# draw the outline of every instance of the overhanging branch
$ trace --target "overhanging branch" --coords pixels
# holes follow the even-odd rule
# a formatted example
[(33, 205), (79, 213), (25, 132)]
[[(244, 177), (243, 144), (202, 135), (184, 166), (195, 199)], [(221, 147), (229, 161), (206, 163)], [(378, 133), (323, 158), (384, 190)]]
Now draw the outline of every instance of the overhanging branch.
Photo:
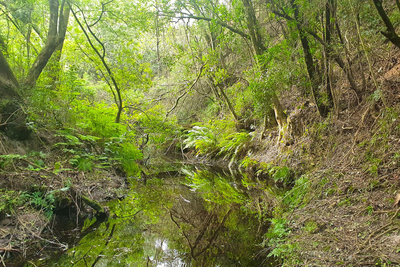
[(225, 28), (243, 37), (243, 38), (250, 39), (250, 36), (242, 31), (238, 29), (231, 26), (225, 22), (224, 22), (220, 20), (216, 20), (211, 18), (198, 16), (190, 15), (176, 16), (164, 14), (161, 14), (161, 16), (179, 19), (187, 19), (202, 20), (212, 22), (212, 21)]

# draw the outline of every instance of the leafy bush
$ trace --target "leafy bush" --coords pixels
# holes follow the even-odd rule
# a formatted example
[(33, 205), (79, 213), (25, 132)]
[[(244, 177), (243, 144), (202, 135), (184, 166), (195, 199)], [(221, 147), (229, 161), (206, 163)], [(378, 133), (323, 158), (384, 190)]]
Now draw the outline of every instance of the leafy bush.
[(43, 210), (46, 216), (49, 218), (52, 216), (54, 207), (55, 199), (54, 195), (52, 193), (48, 193), (48, 194), (37, 191), (30, 193), (20, 191), (18, 192), (14, 191), (0, 190), (0, 213), (13, 214), (18, 207), (27, 204), (33, 207), (33, 208)]
[[(298, 245), (294, 244), (287, 242), (287, 237), (290, 233), (290, 228), (287, 227), (287, 220), (283, 218), (271, 218), (271, 225), (268, 231), (264, 237), (265, 240), (263, 244), (264, 246), (268, 246), (268, 249), (272, 248), (271, 252), (268, 255), (268, 257), (275, 257), (279, 259), (288, 259), (291, 254), (296, 251)], [(296, 262), (292, 262), (293, 265), (286, 265), (289, 266), (296, 266)], [(284, 262), (287, 264), (289, 262)]]
[(275, 166), (269, 169), (269, 171), (270, 176), (271, 176), (275, 182), (282, 182), (285, 186), (289, 185), (293, 183), (293, 179), (294, 177), (293, 173), (291, 169), (285, 166), (281, 167), (282, 166)]
[[(295, 181), (295, 184), (292, 189), (286, 192), (282, 198), (282, 201), (280, 206), (275, 207), (274, 218), (270, 219), (271, 225), (268, 231), (264, 236), (263, 244), (270, 252), (268, 256), (273, 256), (277, 258), (285, 260), (285, 266), (295, 266), (299, 263), (298, 258), (293, 255), (299, 250), (299, 248), (296, 243), (291, 243), (288, 239), (291, 230), (288, 226), (286, 215), (291, 214), (293, 209), (298, 208), (306, 203), (306, 196), (309, 191), (310, 181), (306, 176), (302, 176)], [(282, 173), (287, 173), (286, 171), (282, 171)], [(309, 225), (310, 230), (312, 225)]]
[(255, 109), (259, 115), (264, 115), (265, 110), (269, 109), (274, 94), (278, 95), (279, 91), (288, 90), (299, 77), (304, 74), (304, 69), (301, 68), (299, 64), (292, 62), (293, 53), (293, 49), (288, 41), (286, 40), (271, 46), (265, 54), (259, 57), (259, 61), (261, 64), (248, 72), (249, 78), (249, 88), (252, 92)]
[(53, 214), (55, 199), (54, 195), (51, 193), (48, 194), (40, 192), (34, 192), (31, 194), (24, 194), (24, 199), (34, 207), (37, 209), (39, 209), (43, 210), (46, 216), (46, 217), (50, 218)]
[(138, 148), (137, 146), (132, 143), (127, 142), (127, 140), (122, 139), (121, 141), (110, 145), (109, 147), (117, 160), (119, 161), (123, 168), (127, 176), (139, 176), (140, 169), (136, 161), (143, 158), (142, 152)]
[(6, 167), (10, 164), (11, 164), (16, 160), (23, 159), (27, 157), (25, 156), (24, 156), (16, 154), (8, 154), (6, 155), (0, 155), (0, 169), (2, 169)]
[[(70, 65), (69, 69), (58, 74), (52, 73), (48, 70), (41, 75), (34, 90), (30, 91), (29, 104), (30, 119), (32, 123), (43, 125), (47, 127), (55, 127), (66, 126), (72, 123), (74, 114), (71, 110), (83, 100), (88, 99), (93, 99), (94, 95), (96, 91), (85, 85), (85, 80), (78, 78), (78, 71), (76, 67)], [(59, 77), (57, 81), (53, 80), (56, 76)]]
[(100, 103), (92, 104), (86, 101), (84, 101), (74, 107), (74, 118), (76, 125), (87, 133), (101, 138), (105, 138), (116, 137), (121, 135), (128, 130), (126, 126), (120, 123), (115, 123), (115, 115), (117, 111), (116, 105), (110, 106), (104, 102)]
[(245, 168), (245, 169), (254, 167), (258, 165), (259, 163), (259, 162), (247, 156), (241, 161), (240, 166), (240, 167)]
[(309, 190), (310, 185), (310, 181), (307, 176), (303, 175), (295, 181), (295, 184), (292, 189), (286, 192), (284, 197), (283, 200), (283, 204), (284, 204), (291, 208), (293, 207), (297, 207), (302, 204), (305, 203), (305, 196)]
[[(100, 138), (95, 136), (76, 133), (76, 131), (72, 129), (58, 131), (60, 132), (56, 135), (63, 138), (65, 142), (59, 142), (54, 146), (63, 148), (63, 152), (71, 155), (69, 162), (72, 166), (82, 171), (92, 171), (98, 161), (103, 167), (106, 163), (110, 164), (114, 161), (118, 162), (128, 176), (138, 175), (140, 171), (137, 161), (142, 159), (142, 154), (135, 142), (135, 135), (131, 132), (126, 132), (126, 133), (116, 137)], [(96, 149), (88, 149), (88, 148), (96, 147)]]

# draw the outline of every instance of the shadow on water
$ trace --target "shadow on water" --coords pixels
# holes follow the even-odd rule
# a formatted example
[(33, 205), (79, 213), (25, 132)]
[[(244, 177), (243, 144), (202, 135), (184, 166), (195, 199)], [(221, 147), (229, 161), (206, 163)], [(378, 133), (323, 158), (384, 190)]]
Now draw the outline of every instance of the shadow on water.
[[(45, 260), (39, 260), (33, 263), (37, 266), (156, 266), (161, 267), (174, 266), (277, 266), (273, 259), (267, 257), (267, 253), (259, 253), (263, 249), (260, 245), (263, 236), (268, 229), (268, 211), (264, 200), (266, 192), (272, 192), (269, 187), (245, 176), (217, 169), (206, 169), (192, 166), (183, 168), (179, 176), (160, 175), (147, 179), (145, 187), (141, 181), (133, 181), (132, 188), (126, 198), (108, 203), (111, 213), (107, 221), (86, 220), (79, 236), (81, 237), (78, 242), (73, 242), (72, 247), (63, 253), (57, 253)], [(28, 263), (24, 266), (34, 266)]]

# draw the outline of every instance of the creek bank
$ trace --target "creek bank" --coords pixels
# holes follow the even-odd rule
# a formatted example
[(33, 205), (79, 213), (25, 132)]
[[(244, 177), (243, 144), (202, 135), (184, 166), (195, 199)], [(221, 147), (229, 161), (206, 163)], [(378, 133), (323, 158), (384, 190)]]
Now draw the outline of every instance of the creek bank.
[[(102, 162), (95, 159), (86, 162), (92, 163), (85, 169), (73, 164), (74, 155), (69, 155), (53, 145), (64, 141), (59, 137), (54, 137), (55, 133), (39, 133), (28, 142), (11, 140), (4, 136), (0, 136), (3, 154), (0, 158), (0, 251), (4, 261), (11, 266), (20, 266), (21, 262), (41, 256), (42, 246), (50, 247), (48, 252), (66, 249), (68, 245), (74, 243), (85, 219), (95, 217), (100, 222), (105, 220), (108, 216), (108, 210), (103, 204), (113, 199), (120, 199), (124, 198), (129, 187), (126, 177), (121, 176), (118, 166), (102, 167)], [(38, 137), (45, 135), (45, 139)], [(78, 149), (70, 146), (70, 149)]]
[(388, 266), (400, 263), (398, 238), (400, 234), (399, 226), (400, 222), (398, 207), (394, 205), (400, 186), (400, 167), (398, 159), (400, 148), (400, 128), (398, 119), (400, 111), (398, 103), (394, 103), (391, 107), (386, 107), (381, 103), (372, 103), (365, 101), (357, 109), (323, 120), (317, 121), (309, 125), (301, 136), (295, 137), (290, 145), (270, 142), (269, 146), (252, 155), (253, 160), (260, 162), (274, 162), (275, 165), (288, 167), (300, 174), (295, 177), (292, 187), (278, 198), (271, 212), (273, 218), (271, 226), (265, 237), (265, 245), (271, 250), (270, 254), (281, 259), (283, 266), (311, 265), (322, 266), (367, 266), (371, 265)]

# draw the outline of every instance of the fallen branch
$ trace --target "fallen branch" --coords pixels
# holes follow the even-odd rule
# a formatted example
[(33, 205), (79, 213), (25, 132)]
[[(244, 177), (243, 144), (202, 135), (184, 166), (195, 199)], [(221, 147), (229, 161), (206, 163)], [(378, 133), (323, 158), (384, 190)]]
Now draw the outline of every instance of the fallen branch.
[(95, 210), (99, 215), (101, 214), (106, 215), (106, 211), (105, 210), (97, 201), (89, 199), (88, 197), (82, 194), (81, 197), (81, 198), (85, 204), (86, 204)]
[(13, 247), (0, 247), (0, 252), (19, 252), (20, 250), (12, 248)]

